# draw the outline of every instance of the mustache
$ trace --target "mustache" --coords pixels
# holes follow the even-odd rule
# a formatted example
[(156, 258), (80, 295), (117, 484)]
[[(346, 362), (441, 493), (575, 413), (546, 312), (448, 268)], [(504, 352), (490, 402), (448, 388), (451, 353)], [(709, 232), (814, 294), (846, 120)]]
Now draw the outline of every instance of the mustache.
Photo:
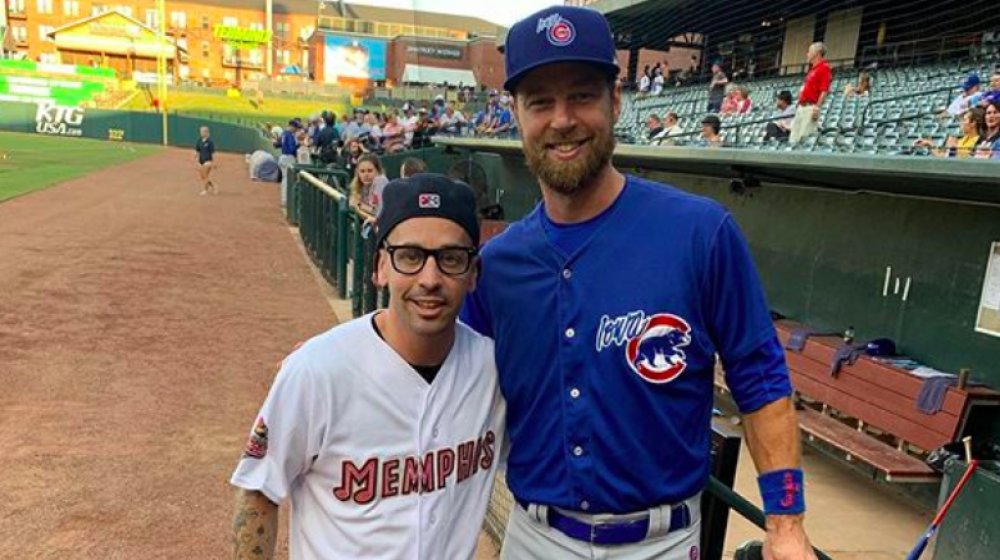
[(578, 143), (587, 141), (591, 139), (591, 136), (581, 136), (578, 134), (565, 134), (551, 133), (545, 135), (537, 141), (537, 145), (546, 145), (568, 143)]

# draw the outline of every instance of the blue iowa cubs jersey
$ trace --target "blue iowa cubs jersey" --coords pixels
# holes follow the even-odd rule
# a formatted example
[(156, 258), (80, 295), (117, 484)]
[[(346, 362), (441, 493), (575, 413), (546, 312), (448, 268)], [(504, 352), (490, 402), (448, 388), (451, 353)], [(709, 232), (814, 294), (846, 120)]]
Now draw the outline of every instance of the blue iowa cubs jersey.
[(507, 467), (509, 486), (518, 500), (598, 513), (624, 513), (681, 500), (698, 493), (707, 482), (714, 365), (717, 354), (727, 368), (727, 381), (742, 412), (749, 412), (792, 393), (788, 373), (747, 244), (730, 215), (718, 203), (660, 184), (628, 176), (623, 192), (587, 240), (568, 258), (551, 242), (543, 227), (543, 205), (483, 247), (483, 270), (476, 290), (466, 300), (461, 320), (495, 340), (500, 387), (507, 401), (510, 450)]

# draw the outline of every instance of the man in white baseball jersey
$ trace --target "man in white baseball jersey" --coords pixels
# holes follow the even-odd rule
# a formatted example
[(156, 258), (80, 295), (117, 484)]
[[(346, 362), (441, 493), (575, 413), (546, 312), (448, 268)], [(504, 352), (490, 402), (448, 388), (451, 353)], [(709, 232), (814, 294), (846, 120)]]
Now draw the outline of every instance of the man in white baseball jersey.
[(377, 223), (376, 284), (390, 289), (389, 308), (338, 326), (308, 341), (285, 360), (255, 423), (247, 447), (230, 482), (239, 488), (234, 531), (236, 558), (272, 558), (277, 530), (278, 503), (291, 499), (290, 550), (292, 559), (465, 559), (473, 556), (499, 456), (504, 427), (504, 404), (497, 385), (493, 343), (455, 320), (465, 294), (475, 288), (479, 234), (474, 195), (469, 186), (437, 174), (421, 174), (387, 184), (383, 209)]

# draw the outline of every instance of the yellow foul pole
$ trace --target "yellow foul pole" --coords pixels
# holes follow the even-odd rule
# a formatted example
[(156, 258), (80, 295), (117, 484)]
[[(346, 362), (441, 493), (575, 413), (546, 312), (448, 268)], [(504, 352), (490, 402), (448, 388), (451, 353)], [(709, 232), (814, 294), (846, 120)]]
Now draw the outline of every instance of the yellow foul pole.
[(166, 77), (167, 66), (166, 53), (167, 46), (165, 28), (165, 0), (157, 0), (158, 20), (158, 27), (157, 31), (158, 37), (157, 62), (157, 97), (159, 100), (159, 107), (162, 117), (162, 141), (164, 145), (168, 144), (167, 90)]

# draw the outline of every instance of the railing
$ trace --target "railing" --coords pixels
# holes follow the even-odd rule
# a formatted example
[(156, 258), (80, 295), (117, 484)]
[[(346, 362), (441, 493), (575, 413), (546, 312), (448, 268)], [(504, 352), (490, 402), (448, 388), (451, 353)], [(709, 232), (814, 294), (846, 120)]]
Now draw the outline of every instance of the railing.
[(941, 37), (937, 37), (879, 45), (869, 45), (864, 47), (859, 60), (863, 67), (873, 65), (882, 66), (905, 66), (967, 59), (988, 58), (983, 50), (989, 50), (990, 46), (982, 44), (980, 34), (960, 34)]
[[(924, 90), (912, 93), (874, 99), (868, 102), (863, 111), (858, 129), (868, 124), (868, 116), (872, 106), (887, 103), (908, 99), (953, 92), (954, 87), (943, 87), (931, 90)], [(887, 122), (896, 122), (902, 120), (906, 120), (922, 116), (922, 114), (914, 114), (885, 120), (871, 121), (875, 124), (879, 124)]]
[(375, 248), (375, 237), (369, 234), (372, 217), (349, 204), (349, 197), (346, 187), (348, 175), (345, 171), (295, 166), (290, 169), (294, 180), (290, 182), (286, 209), (288, 221), (298, 225), (301, 238), (308, 254), (326, 280), (336, 287), (339, 298), (352, 300), (352, 313), (356, 317), (372, 311), (378, 307), (380, 299), (384, 302), (387, 298), (387, 292), (379, 290), (372, 282)]

